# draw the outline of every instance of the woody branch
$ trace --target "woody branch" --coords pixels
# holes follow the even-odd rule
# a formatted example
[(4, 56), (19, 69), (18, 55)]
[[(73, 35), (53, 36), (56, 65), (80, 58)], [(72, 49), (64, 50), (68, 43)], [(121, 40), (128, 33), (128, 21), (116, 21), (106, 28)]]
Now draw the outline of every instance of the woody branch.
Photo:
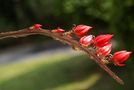
[(33, 26), (28, 28), (27, 28), (16, 31), (6, 32), (0, 33), (0, 39), (9, 38), (14, 38), (25, 37), (30, 35), (34, 35), (39, 34), (37, 35), (42, 35), (46, 36), (51, 37), (56, 40), (60, 40), (58, 41), (66, 43), (69, 45), (74, 48), (76, 48), (82, 51), (87, 54), (91, 59), (91, 56), (93, 60), (104, 70), (112, 77), (114, 78), (112, 79), (115, 79), (118, 83), (123, 84), (124, 82), (113, 72), (104, 64), (100, 57), (99, 58), (97, 54), (96, 56), (96, 52), (93, 50), (85, 47), (81, 45), (80, 45), (78, 41), (71, 38), (67, 38), (69, 37), (67, 35), (63, 35), (63, 33), (55, 33), (49, 30), (47, 30), (39, 28), (33, 28)]

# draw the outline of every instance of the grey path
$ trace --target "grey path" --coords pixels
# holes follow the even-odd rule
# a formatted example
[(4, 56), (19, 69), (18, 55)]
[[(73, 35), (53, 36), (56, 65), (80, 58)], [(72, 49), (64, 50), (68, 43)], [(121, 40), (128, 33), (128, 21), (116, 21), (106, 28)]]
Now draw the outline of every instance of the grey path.
[(65, 45), (63, 45), (60, 43), (54, 42), (50, 42), (52, 43), (45, 43), (33, 45), (33, 44), (24, 45), (10, 48), (2, 51), (0, 51), (0, 64), (4, 64), (8, 63), (15, 62), (23, 60), (30, 60), (38, 58), (44, 56), (42, 57), (48, 58), (46, 57), (51, 57), (53, 55), (64, 53), (64, 54), (73, 56), (81, 54), (80, 52), (77, 52), (73, 50), (69, 47)]

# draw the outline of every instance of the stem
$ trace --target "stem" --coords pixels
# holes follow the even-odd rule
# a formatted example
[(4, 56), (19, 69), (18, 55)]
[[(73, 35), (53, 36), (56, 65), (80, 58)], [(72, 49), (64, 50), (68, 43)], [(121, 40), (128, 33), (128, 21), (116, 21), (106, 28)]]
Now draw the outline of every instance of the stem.
[(0, 33), (0, 39), (8, 38), (12, 38), (25, 37), (31, 35), (39, 34), (40, 35), (48, 36), (60, 41), (61, 42), (67, 43), (68, 44), (72, 46), (73, 47), (77, 48), (85, 53), (90, 57), (90, 56), (94, 58), (93, 60), (105, 71), (114, 79), (118, 82), (118, 83), (123, 84), (125, 83), (113, 72), (108, 68), (96, 54), (93, 50), (89, 50), (89, 49), (82, 46), (77, 42), (79, 41), (74, 40), (71, 38), (69, 38), (61, 33), (54, 33), (49, 30), (41, 29), (32, 29), (27, 28), (23, 29), (20, 29), (22, 30), (8, 32)]

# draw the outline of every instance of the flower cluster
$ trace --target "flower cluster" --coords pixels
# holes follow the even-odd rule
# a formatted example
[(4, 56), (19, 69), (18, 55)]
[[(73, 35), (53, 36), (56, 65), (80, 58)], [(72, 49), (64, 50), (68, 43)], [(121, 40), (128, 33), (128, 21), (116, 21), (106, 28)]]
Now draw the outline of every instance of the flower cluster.
[[(92, 27), (91, 26), (83, 25), (76, 25), (78, 26), (74, 26), (72, 29), (71, 33), (69, 33), (71, 38), (72, 36), (70, 35), (75, 34), (76, 37), (81, 39), (79, 41), (79, 43), (84, 47), (88, 47), (86, 48), (92, 47), (93, 47), (93, 48), (96, 53), (98, 57), (104, 60), (104, 59), (108, 61), (110, 63), (112, 63), (117, 66), (122, 66), (126, 65), (122, 62), (125, 62), (129, 57), (131, 53), (132, 52), (129, 52), (125, 50), (120, 51), (116, 52), (112, 55), (111, 53), (110, 55), (112, 48), (112, 44), (109, 43), (111, 40), (113, 36), (112, 34), (106, 34), (100, 35), (95, 37), (94, 35), (86, 35), (91, 31)], [(64, 30), (60, 28), (52, 30), (53, 33), (65, 33), (65, 30)], [(106, 58), (109, 57), (108, 59)]]

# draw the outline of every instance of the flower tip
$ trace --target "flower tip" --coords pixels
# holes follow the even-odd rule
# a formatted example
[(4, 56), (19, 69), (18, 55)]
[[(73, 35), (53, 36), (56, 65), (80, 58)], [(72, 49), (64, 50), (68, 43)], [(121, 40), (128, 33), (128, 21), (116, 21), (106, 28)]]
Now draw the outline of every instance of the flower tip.
[(107, 44), (108, 47), (112, 47), (112, 44)]
[(127, 51), (128, 55), (129, 55), (133, 54), (132, 53), (130, 50), (128, 53)]
[(126, 55), (128, 55), (128, 59), (129, 58), (132, 52), (126, 52)]
[(107, 38), (108, 36), (110, 39), (115, 35), (111, 34), (107, 34)]
[(90, 29), (94, 28), (92, 26), (88, 26), (89, 30)]
[(112, 49), (112, 44), (108, 44), (107, 46)]
[(43, 26), (40, 24), (35, 24), (33, 25), (34, 29), (39, 29)]

